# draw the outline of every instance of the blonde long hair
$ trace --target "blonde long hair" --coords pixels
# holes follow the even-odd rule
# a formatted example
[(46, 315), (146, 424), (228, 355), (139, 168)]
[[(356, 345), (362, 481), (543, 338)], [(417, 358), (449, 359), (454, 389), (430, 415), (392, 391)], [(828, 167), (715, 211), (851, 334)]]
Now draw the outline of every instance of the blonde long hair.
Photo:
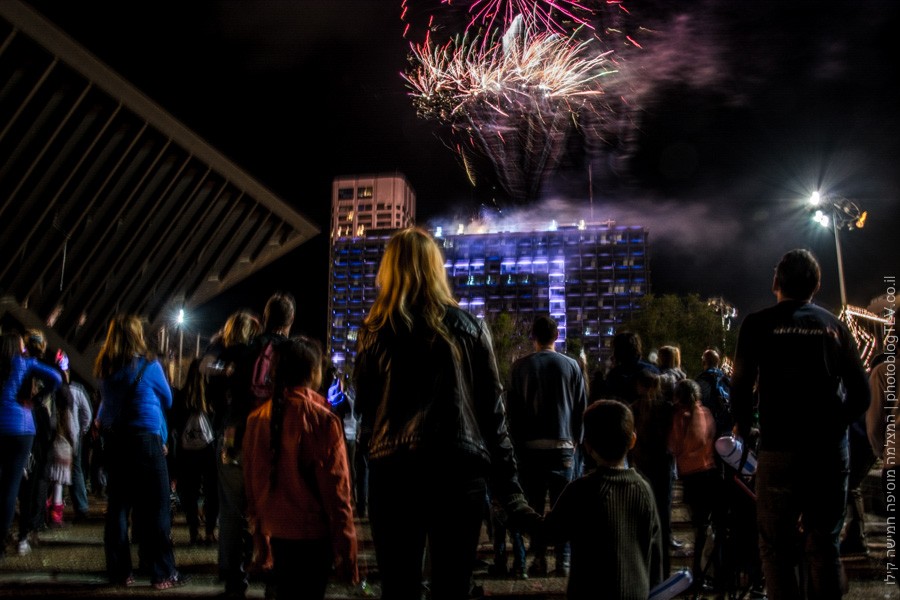
[(453, 297), (447, 277), (441, 250), (432, 237), (423, 228), (409, 227), (394, 234), (389, 240), (376, 277), (378, 293), (373, 305), (363, 323), (364, 331), (373, 334), (389, 325), (393, 331), (412, 330), (415, 317), (421, 315), (429, 329), (455, 346), (443, 321), (447, 306), (459, 306)]
[(135, 355), (148, 356), (148, 351), (144, 336), (144, 324), (141, 318), (135, 315), (117, 315), (111, 319), (105, 341), (96, 359), (94, 367), (94, 375), (100, 379), (106, 378), (122, 368), (130, 362)]
[(238, 310), (228, 317), (223, 329), (223, 342), (226, 347), (230, 347), (240, 343), (247, 344), (260, 333), (261, 327), (259, 320), (252, 312), (244, 310)]

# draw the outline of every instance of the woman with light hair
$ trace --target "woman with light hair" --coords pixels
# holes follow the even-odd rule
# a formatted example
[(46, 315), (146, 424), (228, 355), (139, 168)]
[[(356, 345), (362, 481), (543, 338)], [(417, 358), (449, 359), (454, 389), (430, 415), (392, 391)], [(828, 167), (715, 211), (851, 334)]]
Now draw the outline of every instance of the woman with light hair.
[(171, 538), (170, 489), (165, 444), (167, 437), (166, 413), (172, 406), (172, 393), (161, 364), (148, 350), (144, 336), (144, 324), (138, 316), (118, 315), (110, 321), (107, 336), (95, 362), (94, 373), (100, 384), (101, 402), (97, 416), (104, 446), (104, 463), (107, 473), (107, 506), (104, 539), (107, 575), (113, 584), (129, 586), (134, 584), (128, 527), (130, 511), (133, 530), (138, 531), (139, 555), (149, 568), (152, 587), (160, 590), (182, 585), (187, 579), (176, 570)]
[(431, 595), (435, 600), (468, 598), (488, 488), (507, 514), (510, 528), (521, 528), (539, 519), (526, 502), (518, 481), (515, 455), (508, 432), (501, 385), (489, 330), (484, 322), (460, 308), (451, 293), (440, 248), (425, 230), (409, 227), (394, 234), (388, 243), (377, 276), (378, 295), (360, 331), (354, 377), (362, 426), (369, 430), (369, 515), (384, 598), (399, 599), (421, 598), (423, 558), (427, 539), (431, 569)]
[(665, 345), (659, 348), (657, 355), (657, 363), (660, 373), (660, 392), (665, 400), (671, 403), (673, 399), (674, 390), (676, 383), (686, 378), (686, 374), (681, 367), (681, 355), (680, 348), (676, 345)]

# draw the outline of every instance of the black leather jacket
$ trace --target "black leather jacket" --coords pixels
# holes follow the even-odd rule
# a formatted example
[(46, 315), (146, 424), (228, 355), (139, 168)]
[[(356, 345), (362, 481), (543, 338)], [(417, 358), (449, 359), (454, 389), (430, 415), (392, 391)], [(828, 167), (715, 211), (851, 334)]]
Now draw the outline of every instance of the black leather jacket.
[(508, 432), (502, 385), (499, 378), (490, 334), (486, 325), (459, 308), (448, 307), (443, 322), (456, 342), (458, 354), (439, 336), (431, 336), (423, 324), (415, 323), (412, 331), (396, 333), (386, 326), (376, 334), (361, 332), (355, 369), (356, 407), (361, 417), (361, 427), (367, 431), (369, 460), (374, 461), (407, 453), (421, 456), (466, 461), (483, 469), (489, 480), (492, 494), (508, 511), (517, 512), (525, 503), (518, 479), (514, 449)]

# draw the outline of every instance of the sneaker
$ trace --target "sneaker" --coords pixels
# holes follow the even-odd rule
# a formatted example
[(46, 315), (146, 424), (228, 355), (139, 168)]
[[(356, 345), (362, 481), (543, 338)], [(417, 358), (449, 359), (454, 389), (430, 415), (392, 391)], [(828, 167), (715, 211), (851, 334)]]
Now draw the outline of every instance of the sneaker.
[(520, 580), (528, 580), (528, 573), (524, 567), (525, 566), (515, 566), (512, 571), (513, 578)]
[(528, 569), (528, 575), (533, 576), (542, 577), (548, 575), (548, 570), (546, 560), (545, 558), (535, 558)]
[(568, 566), (559, 566), (554, 569), (553, 575), (556, 577), (560, 577), (567, 578), (569, 575), (569, 570), (570, 570)]
[(27, 539), (23, 539), (18, 542), (17, 548), (17, 552), (19, 556), (25, 556), (31, 553), (32, 549)]
[(156, 590), (164, 590), (185, 585), (189, 581), (189, 577), (186, 576), (177, 571), (168, 579), (158, 582), (152, 583), (152, 587)]
[(128, 575), (123, 577), (116, 579), (111, 580), (112, 585), (123, 587), (133, 587), (136, 583), (135, 579), (133, 575)]

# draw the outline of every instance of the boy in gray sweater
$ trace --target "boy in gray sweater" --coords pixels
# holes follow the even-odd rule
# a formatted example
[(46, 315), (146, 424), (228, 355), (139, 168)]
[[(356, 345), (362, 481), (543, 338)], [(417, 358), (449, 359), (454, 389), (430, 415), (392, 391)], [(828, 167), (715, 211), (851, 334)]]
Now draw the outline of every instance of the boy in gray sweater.
[(663, 544), (659, 520), (650, 486), (642, 476), (627, 466), (626, 454), (636, 441), (632, 411), (623, 403), (613, 400), (598, 400), (584, 411), (584, 447), (598, 466), (594, 471), (573, 481), (567, 486), (550, 512), (546, 515), (538, 533), (552, 543), (571, 542), (571, 567), (566, 596), (571, 600), (602, 597), (623, 600), (646, 600), (652, 588), (662, 581)]

